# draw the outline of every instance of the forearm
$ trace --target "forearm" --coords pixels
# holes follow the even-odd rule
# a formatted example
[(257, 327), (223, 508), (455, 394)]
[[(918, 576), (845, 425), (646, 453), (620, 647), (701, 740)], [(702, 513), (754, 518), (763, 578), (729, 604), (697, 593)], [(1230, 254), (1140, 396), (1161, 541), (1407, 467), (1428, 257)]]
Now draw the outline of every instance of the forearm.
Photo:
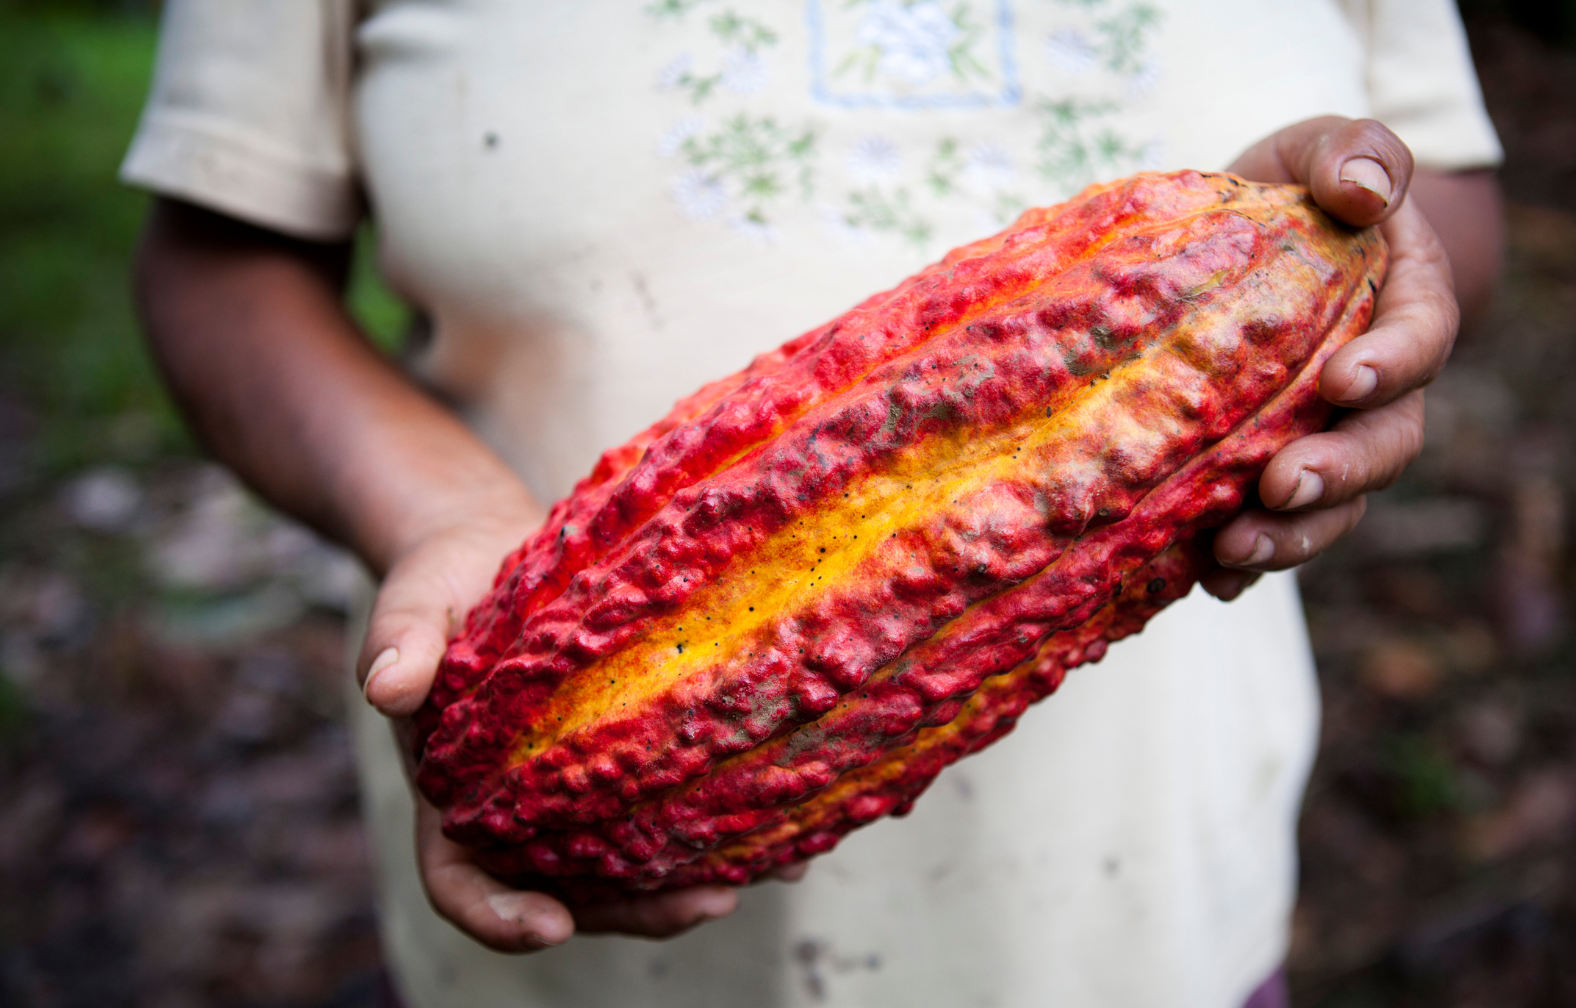
[(456, 417), (413, 385), (363, 338), (340, 301), (347, 250), (291, 241), (182, 204), (160, 200), (150, 217), (138, 255), (136, 285), (142, 314), (153, 350), (178, 401), (200, 440), (265, 498), (355, 549), (379, 573), (406, 550), (463, 513), (531, 510), (535, 506), (517, 479)]
[(1465, 329), (1482, 317), (1492, 299), (1501, 272), (1503, 244), (1503, 209), (1498, 182), (1494, 171), (1445, 172), (1421, 167), (1415, 171), (1408, 194), (1430, 223), (1447, 251)]

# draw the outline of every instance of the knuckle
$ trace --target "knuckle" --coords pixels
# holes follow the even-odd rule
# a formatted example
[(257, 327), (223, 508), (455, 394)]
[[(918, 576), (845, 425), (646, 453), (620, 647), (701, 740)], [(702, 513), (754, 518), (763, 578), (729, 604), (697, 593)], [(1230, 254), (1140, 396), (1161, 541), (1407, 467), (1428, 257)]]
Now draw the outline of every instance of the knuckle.
[(1348, 128), (1353, 132), (1353, 139), (1370, 146), (1388, 168), (1397, 173), (1396, 182), (1400, 182), (1402, 173), (1410, 175), (1413, 165), (1413, 159), (1409, 148), (1392, 130), (1376, 119), (1366, 118), (1353, 121)]

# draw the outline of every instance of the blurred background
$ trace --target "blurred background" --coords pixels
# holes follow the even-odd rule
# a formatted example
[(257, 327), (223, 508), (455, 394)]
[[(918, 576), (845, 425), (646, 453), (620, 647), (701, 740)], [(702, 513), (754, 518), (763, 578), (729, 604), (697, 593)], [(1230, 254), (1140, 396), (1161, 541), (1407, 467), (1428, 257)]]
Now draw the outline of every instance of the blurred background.
[[(136, 334), (126, 272), (145, 201), (113, 181), (146, 89), (157, 31), (151, 3), (0, 0), (0, 1005), (363, 1007), (377, 1003), (383, 979), (348, 742), (339, 720), (353, 562), (296, 525), (271, 514), (196, 450), (162, 393)], [(1429, 398), (1426, 454), (1397, 487), (1375, 497), (1359, 531), (1302, 572), (1327, 712), (1321, 750), (1302, 823), (1302, 887), (1290, 964), (1297, 1007), (1576, 1005), (1576, 647), (1570, 494), (1576, 485), (1576, 13), (1573, 0), (1460, 0), (1488, 105), (1508, 154), (1501, 176), (1509, 203), (1508, 266), (1495, 311), (1464, 338)], [(351, 295), (356, 313), (384, 347), (395, 348), (408, 320), (360, 257)]]

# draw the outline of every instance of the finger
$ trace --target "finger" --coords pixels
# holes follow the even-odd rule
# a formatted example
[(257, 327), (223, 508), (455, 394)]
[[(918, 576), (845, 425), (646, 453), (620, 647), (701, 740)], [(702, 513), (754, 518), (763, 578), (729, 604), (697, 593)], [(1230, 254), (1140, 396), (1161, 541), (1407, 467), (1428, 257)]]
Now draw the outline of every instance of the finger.
[(1422, 390), (1417, 390), (1397, 401), (1378, 409), (1357, 411), (1342, 418), (1331, 430), (1300, 438), (1281, 450), (1268, 465), (1259, 482), (1259, 498), (1272, 509), (1289, 511), (1331, 507), (1393, 483), (1422, 449), (1424, 412)]
[(1225, 602), (1233, 601), (1262, 576), (1260, 573), (1218, 566), (1199, 578), (1199, 585), (1209, 594)]
[(796, 882), (802, 879), (809, 867), (809, 861), (799, 861), (777, 867), (767, 873), (765, 877), (787, 882)]
[(1365, 510), (1365, 498), (1360, 497), (1332, 508), (1294, 514), (1279, 514), (1262, 509), (1252, 509), (1241, 513), (1217, 533), (1214, 545), (1215, 556), (1220, 565), (1254, 571), (1266, 571), (1290, 568), (1302, 563), (1326, 548), (1356, 525)]
[(562, 903), (546, 894), (512, 889), (485, 873), (470, 860), (464, 848), (442, 835), (439, 812), (418, 795), (418, 857), (423, 885), (434, 909), (454, 925), (487, 946), (501, 952), (528, 952), (564, 943), (576, 929), (570, 912)]
[(736, 889), (720, 886), (698, 886), (690, 888), (590, 905), (576, 908), (575, 919), (580, 930), (589, 933), (614, 932), (652, 937), (670, 937), (706, 921), (724, 917), (738, 909), (738, 893)]
[(1346, 406), (1371, 407), (1390, 402), (1430, 382), (1438, 373), (1450, 354), (1460, 322), (1447, 253), (1418, 209), (1405, 205), (1381, 228), (1391, 250), (1390, 263), (1370, 329), (1331, 356), (1321, 372), (1320, 393), (1329, 401)]
[(1286, 127), (1245, 151), (1228, 170), (1255, 181), (1306, 184), (1319, 208), (1347, 224), (1360, 227), (1379, 223), (1401, 206), (1413, 172), (1414, 163), (1410, 150), (1393, 132), (1374, 119), (1351, 120), (1325, 115)]

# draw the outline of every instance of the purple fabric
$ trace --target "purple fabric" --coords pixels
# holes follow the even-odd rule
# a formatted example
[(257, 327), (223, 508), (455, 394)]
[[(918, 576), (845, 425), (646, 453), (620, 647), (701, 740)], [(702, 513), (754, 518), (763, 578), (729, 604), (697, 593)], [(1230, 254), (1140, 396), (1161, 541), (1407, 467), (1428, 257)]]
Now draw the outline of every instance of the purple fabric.
[(1268, 977), (1248, 998), (1242, 1008), (1290, 1008), (1289, 988), (1284, 968), (1280, 968)]

